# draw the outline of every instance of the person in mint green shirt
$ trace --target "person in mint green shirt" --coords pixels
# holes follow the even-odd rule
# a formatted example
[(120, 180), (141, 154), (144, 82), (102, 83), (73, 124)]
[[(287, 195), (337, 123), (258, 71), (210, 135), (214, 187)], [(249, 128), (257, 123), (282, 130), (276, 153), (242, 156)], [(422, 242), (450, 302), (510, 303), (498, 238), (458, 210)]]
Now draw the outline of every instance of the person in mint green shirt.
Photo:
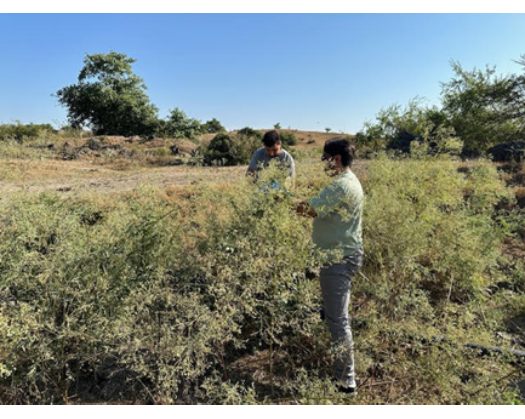
[(320, 277), (324, 317), (329, 327), (333, 344), (336, 350), (334, 372), (337, 388), (346, 393), (354, 393), (356, 388), (353, 346), (353, 341), (348, 312), (352, 279), (360, 269), (363, 260), (362, 219), (364, 200), (363, 190), (357, 177), (350, 169), (354, 156), (354, 148), (346, 138), (329, 140), (325, 144), (322, 158), (327, 164), (327, 170), (333, 177), (333, 181), (305, 205), (300, 206), (299, 211), (314, 217), (312, 238), (315, 245), (324, 250), (342, 252), (343, 260), (337, 259), (321, 268)]

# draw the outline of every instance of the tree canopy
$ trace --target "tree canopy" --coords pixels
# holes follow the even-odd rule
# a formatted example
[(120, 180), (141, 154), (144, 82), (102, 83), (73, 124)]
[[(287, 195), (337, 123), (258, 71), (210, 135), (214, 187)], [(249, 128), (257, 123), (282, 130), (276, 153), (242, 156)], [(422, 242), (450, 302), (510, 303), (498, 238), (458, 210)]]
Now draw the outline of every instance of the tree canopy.
[(155, 131), (158, 123), (157, 114), (157, 109), (150, 101), (146, 93), (146, 87), (142, 79), (133, 73), (132, 64), (136, 61), (122, 53), (111, 52), (107, 54), (99, 54), (87, 55), (84, 60), (84, 65), (78, 76), (78, 83), (61, 88), (56, 94), (60, 103), (68, 108), (68, 117), (70, 124), (74, 127), (88, 126), (96, 135), (152, 135)]

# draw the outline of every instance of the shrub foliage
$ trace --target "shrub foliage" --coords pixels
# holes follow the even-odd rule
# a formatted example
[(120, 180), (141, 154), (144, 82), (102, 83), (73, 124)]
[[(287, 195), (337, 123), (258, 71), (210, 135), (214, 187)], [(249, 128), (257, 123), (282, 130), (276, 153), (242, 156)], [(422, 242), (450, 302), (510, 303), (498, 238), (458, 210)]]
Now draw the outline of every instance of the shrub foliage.
[[(173, 403), (240, 403), (269, 402), (300, 403), (349, 402), (335, 393), (329, 381), (331, 358), (326, 327), (318, 319), (319, 293), (317, 281), (312, 279), (326, 256), (312, 248), (309, 220), (294, 214), (294, 200), (308, 197), (328, 181), (316, 163), (299, 172), (297, 189), (291, 194), (281, 190), (264, 191), (247, 179), (235, 184), (167, 191), (142, 189), (110, 198), (91, 196), (65, 199), (56, 194), (19, 195), (0, 202), (0, 400), (4, 403), (52, 403), (98, 401)], [(494, 206), (506, 193), (493, 168), (484, 162), (467, 173), (457, 172), (455, 164), (445, 160), (395, 161), (382, 159), (372, 162), (362, 176), (367, 198), (365, 221), (366, 262), (362, 274), (354, 279), (353, 308), (358, 374), (372, 386), (364, 385), (357, 402), (442, 403), (510, 403), (518, 400), (515, 391), (499, 389), (517, 369), (505, 361), (470, 358), (461, 345), (470, 339), (489, 340), (487, 332), (501, 326), (501, 319), (491, 318), (485, 308), (504, 297), (509, 315), (524, 302), (497, 293), (488, 300), (486, 290), (498, 280), (497, 267), (501, 237), (492, 216)], [(384, 383), (395, 379), (397, 389), (386, 398)], [(434, 337), (447, 335), (437, 346), (428, 344)], [(261, 182), (276, 173), (263, 172)], [(498, 383), (493, 374), (503, 377)]]

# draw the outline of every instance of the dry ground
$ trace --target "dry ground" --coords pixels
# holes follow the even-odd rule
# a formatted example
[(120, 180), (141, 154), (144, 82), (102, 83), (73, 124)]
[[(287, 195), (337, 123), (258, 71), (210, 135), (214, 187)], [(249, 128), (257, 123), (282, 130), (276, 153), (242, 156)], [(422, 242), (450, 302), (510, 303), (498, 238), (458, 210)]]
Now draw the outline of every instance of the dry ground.
[(56, 191), (73, 194), (94, 191), (106, 193), (129, 191), (141, 185), (149, 185), (163, 187), (194, 184), (200, 182), (228, 182), (241, 176), (246, 170), (245, 166), (232, 167), (208, 168), (183, 166), (169, 167), (138, 167), (125, 170), (117, 170), (93, 163), (82, 161), (70, 161), (48, 160), (41, 161), (29, 160), (0, 160), (0, 190), (0, 194), (16, 192), (36, 193), (46, 191)]
[[(145, 142), (138, 137), (114, 137), (110, 136), (58, 139), (4, 149), (0, 150), (0, 195), (19, 192), (34, 193), (46, 191), (57, 191), (66, 194), (76, 194), (87, 192), (111, 193), (128, 191), (142, 185), (149, 185), (163, 188), (189, 185), (201, 182), (218, 183), (226, 183), (239, 178), (244, 174), (247, 166), (231, 167), (202, 167), (186, 165), (173, 165), (179, 157), (171, 154), (169, 148), (175, 144), (186, 159), (201, 144), (205, 144), (211, 140), (214, 134), (203, 134), (196, 141), (160, 139)], [(333, 138), (338, 133), (330, 133), (288, 130), (282, 130), (293, 132), (299, 140), (295, 148), (302, 151), (318, 149), (329, 138)], [(101, 148), (88, 145), (92, 138)]]
[[(227, 183), (236, 181), (244, 176), (247, 166), (222, 167), (175, 166), (154, 167), (150, 166), (130, 166), (123, 170), (118, 170), (109, 166), (87, 161), (35, 160), (4, 160), (0, 159), (0, 196), (11, 193), (33, 193), (57, 191), (66, 194), (79, 194), (87, 192), (114, 193), (130, 191), (140, 186), (153, 186), (162, 188), (192, 185), (203, 183)], [(357, 175), (361, 177), (365, 175), (366, 161), (355, 161), (353, 168)], [(298, 174), (309, 164), (311, 159), (298, 162)]]

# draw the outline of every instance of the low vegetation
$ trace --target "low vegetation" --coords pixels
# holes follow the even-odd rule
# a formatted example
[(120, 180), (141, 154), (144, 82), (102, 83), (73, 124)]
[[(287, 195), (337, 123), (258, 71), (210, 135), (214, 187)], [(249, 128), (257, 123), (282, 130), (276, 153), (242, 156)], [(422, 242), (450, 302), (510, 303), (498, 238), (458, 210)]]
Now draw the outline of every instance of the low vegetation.
[[(521, 403), (516, 383), (523, 379), (523, 359), (507, 351), (523, 344), (525, 272), (523, 262), (505, 250), (509, 240), (519, 241), (516, 197), (489, 161), (463, 165), (446, 158), (396, 160), (381, 158), (356, 168), (366, 191), (365, 237), (366, 259), (362, 273), (354, 280), (352, 310), (360, 391), (353, 400), (337, 393), (330, 382), (331, 357), (328, 332), (318, 316), (319, 298), (317, 271), (326, 256), (314, 250), (310, 240), (311, 221), (295, 214), (294, 203), (313, 194), (328, 181), (320, 164), (304, 160), (298, 167), (297, 187), (291, 195), (282, 191), (265, 192), (245, 178), (233, 183), (156, 189), (142, 187), (119, 195), (79, 194), (65, 199), (60, 193), (8, 194), (0, 202), (0, 400), (4, 403), (83, 403), (87, 402), (160, 403)], [(503, 348), (503, 354), (468, 348), (466, 344)], [(270, 169), (261, 182), (278, 175)]]

